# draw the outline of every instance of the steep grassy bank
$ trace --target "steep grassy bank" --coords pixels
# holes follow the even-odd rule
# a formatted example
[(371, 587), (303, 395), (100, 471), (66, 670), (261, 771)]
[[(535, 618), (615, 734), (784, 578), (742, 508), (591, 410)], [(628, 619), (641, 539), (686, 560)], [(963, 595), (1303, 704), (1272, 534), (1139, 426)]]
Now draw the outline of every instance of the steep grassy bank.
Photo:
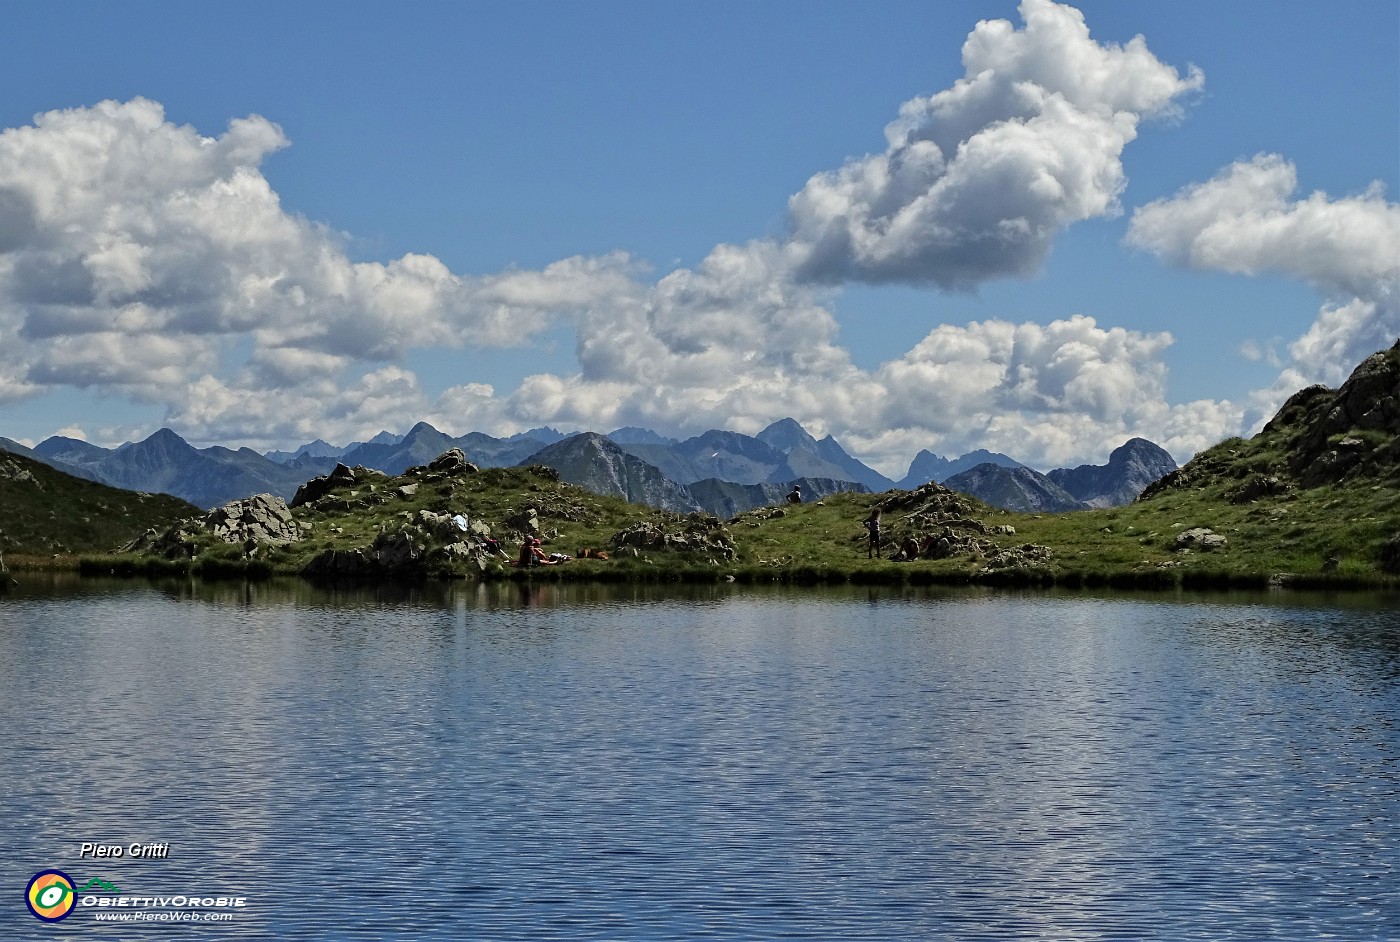
[(35, 460), (0, 450), (0, 552), (12, 568), (73, 566), (77, 554), (112, 551), (149, 529), (165, 527), (200, 510), (179, 498), (123, 490), (65, 474)]

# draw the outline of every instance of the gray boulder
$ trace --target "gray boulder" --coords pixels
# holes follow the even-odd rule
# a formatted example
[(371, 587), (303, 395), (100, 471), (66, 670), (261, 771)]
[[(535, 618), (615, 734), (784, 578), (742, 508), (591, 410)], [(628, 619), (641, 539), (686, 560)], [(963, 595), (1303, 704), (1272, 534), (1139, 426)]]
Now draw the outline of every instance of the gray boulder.
[(302, 539), (302, 528), (293, 518), (285, 501), (280, 497), (268, 494), (259, 494), (248, 498), (232, 501), (208, 513), (203, 520), (204, 526), (225, 542), (233, 544), (265, 544), (279, 546), (297, 542)]
[(1196, 527), (1186, 530), (1180, 533), (1175, 537), (1174, 548), (1178, 551), (1197, 549), (1204, 552), (1214, 552), (1225, 548), (1228, 542), (1226, 537), (1216, 534), (1212, 529)]

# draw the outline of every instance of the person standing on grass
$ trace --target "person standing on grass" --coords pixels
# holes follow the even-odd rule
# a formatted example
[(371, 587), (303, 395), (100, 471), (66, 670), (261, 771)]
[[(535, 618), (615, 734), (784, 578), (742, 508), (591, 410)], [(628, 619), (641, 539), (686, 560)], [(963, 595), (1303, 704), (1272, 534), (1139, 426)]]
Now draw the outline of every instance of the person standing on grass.
[(864, 522), (869, 535), (868, 552), (868, 558), (881, 557), (881, 520), (882, 510), (876, 506)]

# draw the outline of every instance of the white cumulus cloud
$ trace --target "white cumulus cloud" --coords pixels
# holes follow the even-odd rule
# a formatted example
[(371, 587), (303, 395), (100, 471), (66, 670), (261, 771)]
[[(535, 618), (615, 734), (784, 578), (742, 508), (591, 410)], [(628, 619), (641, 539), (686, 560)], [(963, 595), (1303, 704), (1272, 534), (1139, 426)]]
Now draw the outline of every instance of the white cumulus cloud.
[(1019, 8), (1026, 26), (1019, 30), (1006, 20), (981, 21), (962, 48), (966, 76), (948, 90), (906, 102), (886, 131), (888, 149), (813, 177), (789, 202), (794, 250), (802, 277), (823, 281), (899, 281), (968, 289), (991, 278), (1032, 274), (1043, 261), (1057, 232), (1072, 223), (1116, 212), (1125, 179), (1120, 157), (1143, 118), (1175, 111), (1179, 97), (1201, 87), (1204, 78), (1196, 69), (1183, 76), (1154, 57), (1139, 36), (1123, 47), (1093, 40), (1079, 10), (1044, 0), (1023, 0)]
[(1339, 384), (1361, 359), (1400, 337), (1400, 205), (1387, 201), (1378, 183), (1361, 195), (1334, 199), (1320, 192), (1296, 199), (1297, 173), (1293, 164), (1278, 155), (1266, 154), (1232, 164), (1207, 182), (1190, 185), (1173, 196), (1143, 206), (1134, 213), (1127, 238), (1133, 244), (1180, 266), (1250, 275), (1267, 272), (1280, 273), (1308, 283), (1327, 299), (1312, 326), (1287, 347), (1291, 358), (1273, 385), (1255, 397), (1260, 418), (1266, 419), (1290, 392), (1310, 383)]
[[(813, 177), (789, 201), (785, 236), (717, 247), (698, 265), (655, 275), (628, 253), (566, 258), (537, 271), (512, 269), (484, 276), (455, 273), (434, 256), (415, 252), (386, 262), (351, 262), (336, 231), (286, 211), (259, 167), (289, 141), (277, 125), (257, 115), (234, 121), (216, 138), (170, 122), (159, 104), (141, 98), (37, 115), (32, 125), (0, 132), (0, 402), (63, 386), (86, 387), (165, 405), (168, 424), (197, 440), (292, 445), (317, 437), (345, 441), (426, 419), (448, 432), (508, 432), (539, 424), (601, 429), (636, 424), (691, 434), (713, 426), (751, 432), (790, 414), (818, 433), (831, 432), (895, 477), (920, 447), (954, 453), (985, 445), (1043, 467), (1102, 458), (1131, 434), (1155, 438), (1182, 457), (1238, 427), (1240, 410), (1228, 403), (1167, 404), (1162, 355), (1171, 337), (1101, 326), (1088, 316), (1022, 324), (994, 321), (934, 326), (915, 348), (871, 369), (857, 368), (841, 341), (832, 288), (846, 282), (903, 282), (959, 289), (1038, 270), (1058, 232), (1074, 222), (1117, 213), (1125, 179), (1120, 157), (1146, 118), (1174, 114), (1203, 78), (1159, 62), (1140, 37), (1122, 45), (1095, 42), (1078, 10), (1046, 0), (1022, 0), (1023, 27), (992, 19), (978, 24), (962, 49), (965, 76), (950, 89), (906, 102), (886, 129), (886, 149)], [(428, 391), (403, 358), (424, 348), (521, 346), (557, 324), (573, 327), (578, 367), (570, 376), (539, 373), (504, 391), (466, 378), (442, 392)], [(1337, 322), (1367, 317), (1360, 309), (1337, 309)]]

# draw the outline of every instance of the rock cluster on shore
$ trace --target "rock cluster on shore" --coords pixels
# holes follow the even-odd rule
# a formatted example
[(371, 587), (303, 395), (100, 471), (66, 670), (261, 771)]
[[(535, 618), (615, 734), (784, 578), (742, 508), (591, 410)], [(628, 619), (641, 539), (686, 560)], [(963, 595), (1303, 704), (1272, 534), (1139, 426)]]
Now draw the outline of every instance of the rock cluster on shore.
[(650, 522), (641, 522), (617, 532), (611, 539), (613, 549), (693, 551), (716, 560), (733, 560), (737, 556), (732, 536), (718, 519), (708, 514), (696, 513), (678, 517), (671, 526)]

